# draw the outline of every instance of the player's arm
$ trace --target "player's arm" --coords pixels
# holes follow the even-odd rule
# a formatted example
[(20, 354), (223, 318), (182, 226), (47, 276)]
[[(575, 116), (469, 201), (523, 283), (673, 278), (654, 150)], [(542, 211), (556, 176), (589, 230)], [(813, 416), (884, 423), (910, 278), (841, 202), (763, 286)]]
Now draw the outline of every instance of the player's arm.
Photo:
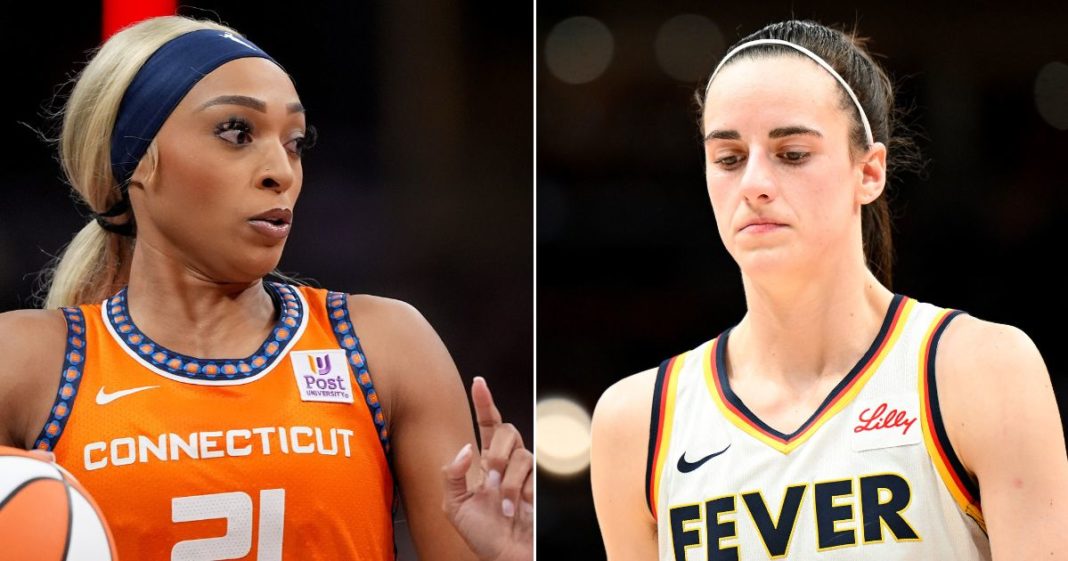
[(58, 387), (66, 339), (66, 325), (62, 312), (55, 310), (18, 310), (0, 314), (0, 445), (22, 448), (32, 445), (31, 439), (35, 438), (47, 420)]
[(631, 376), (616, 383), (603, 394), (595, 409), (592, 426), (591, 475), (594, 502), (608, 561), (652, 561), (658, 559), (658, 550), (656, 525), (644, 496), (649, 433), (649, 423), (656, 369)]
[(1068, 461), (1062, 427), (1048, 372), (1038, 350), (1026, 334), (1015, 328), (962, 316), (949, 323), (936, 359), (936, 375), (939, 401), (949, 439), (964, 466), (978, 481), (981, 506), (995, 560), (1032, 559), (1068, 561), (1068, 543), (1063, 539), (1068, 525)]
[(394, 473), (398, 483), (412, 537), (420, 559), (426, 561), (475, 560), (474, 556), (443, 513), (442, 466), (449, 464), (464, 445), (475, 442), (467, 398), (455, 365), (435, 331), (414, 307), (399, 301), (368, 296), (350, 296), (349, 306), (361, 340), (376, 389), (381, 396), (390, 434)]

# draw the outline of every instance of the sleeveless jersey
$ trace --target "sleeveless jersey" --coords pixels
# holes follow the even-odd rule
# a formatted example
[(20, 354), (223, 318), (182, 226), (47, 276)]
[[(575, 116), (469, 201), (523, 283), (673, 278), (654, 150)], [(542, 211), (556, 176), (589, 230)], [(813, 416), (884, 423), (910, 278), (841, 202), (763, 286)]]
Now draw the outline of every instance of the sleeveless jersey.
[(934, 368), (937, 343), (949, 322), (958, 314), (896, 295), (873, 345), (805, 423), (792, 434), (783, 434), (759, 420), (730, 389), (725, 354), (730, 332), (661, 364), (654, 392), (646, 487), (647, 500), (657, 523), (660, 560), (790, 560), (989, 560), (991, 556), (979, 502), (979, 491), (950, 446), (939, 410)]
[(242, 359), (196, 359), (163, 348), (138, 329), (129, 316), (125, 289), (101, 304), (64, 308), (69, 334), (60, 388), (50, 417), (35, 447), (54, 450), (58, 462), (74, 474), (98, 502), (112, 530), (121, 560), (381, 560), (394, 558), (392, 518), (393, 487), (385, 422), (349, 312), (346, 295), (312, 288), (264, 282), (280, 313), (269, 337), (253, 355)]

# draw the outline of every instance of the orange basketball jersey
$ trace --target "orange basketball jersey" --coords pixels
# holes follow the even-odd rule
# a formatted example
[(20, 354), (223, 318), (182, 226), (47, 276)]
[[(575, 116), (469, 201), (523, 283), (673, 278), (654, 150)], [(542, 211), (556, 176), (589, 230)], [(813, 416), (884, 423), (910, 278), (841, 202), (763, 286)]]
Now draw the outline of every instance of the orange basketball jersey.
[(37, 448), (54, 450), (58, 461), (81, 481), (99, 504), (113, 532), (121, 560), (381, 560), (394, 558), (392, 519), (393, 482), (387, 457), (389, 443), (384, 420), (343, 293), (265, 282), (279, 312), (276, 326), (255, 354), (241, 359), (196, 359), (159, 346), (136, 327), (128, 313), (125, 289), (101, 304), (64, 309), (68, 330), (65, 364), (53, 412), (36, 443)]

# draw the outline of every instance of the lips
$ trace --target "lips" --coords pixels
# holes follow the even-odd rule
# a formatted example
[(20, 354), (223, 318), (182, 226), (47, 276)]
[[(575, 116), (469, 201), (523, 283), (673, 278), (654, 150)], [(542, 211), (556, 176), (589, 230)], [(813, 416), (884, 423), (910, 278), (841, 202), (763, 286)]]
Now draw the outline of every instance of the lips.
[(291, 209), (277, 208), (262, 213), (253, 217), (248, 220), (253, 229), (262, 235), (271, 239), (278, 240), (285, 239), (288, 235), (292, 221), (292, 213)]
[(744, 223), (738, 231), (755, 229), (758, 230), (763, 230), (781, 226), (787, 224), (767, 218), (755, 218)]
[(738, 229), (738, 232), (757, 233), (769, 232), (785, 225), (785, 224), (766, 218), (755, 218), (744, 223), (743, 226)]
[(289, 225), (292, 221), (292, 212), (290, 209), (276, 208), (257, 215), (249, 219), (251, 221), (261, 221), (268, 222), (275, 225)]

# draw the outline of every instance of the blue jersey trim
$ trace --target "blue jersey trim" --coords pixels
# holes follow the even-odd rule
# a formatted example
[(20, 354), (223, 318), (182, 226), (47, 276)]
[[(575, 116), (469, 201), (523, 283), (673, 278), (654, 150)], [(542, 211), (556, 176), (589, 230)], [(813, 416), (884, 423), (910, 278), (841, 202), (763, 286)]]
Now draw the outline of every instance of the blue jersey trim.
[(69, 419), (83, 376), (86, 354), (86, 326), (83, 313), (78, 307), (61, 308), (67, 324), (66, 346), (63, 366), (61, 370), (59, 387), (48, 419), (34, 443), (34, 449), (50, 451), (54, 449)]
[(385, 453), (389, 458), (390, 442), (387, 424), (379, 399), (368, 370), (367, 361), (349, 314), (347, 295), (343, 293), (329, 292), (326, 299), (327, 309), (332, 329), (339, 344), (346, 352), (356, 380), (363, 394), (365, 403), (369, 409), (378, 435)]
[(251, 356), (238, 359), (204, 359), (192, 357), (172, 351), (155, 342), (141, 331), (133, 322), (127, 308), (127, 288), (124, 288), (105, 302), (106, 318), (117, 337), (131, 352), (156, 368), (182, 378), (213, 381), (251, 378), (261, 373), (281, 357), (283, 351), (294, 336), (303, 320), (304, 310), (295, 288), (281, 283), (265, 282), (265, 287), (274, 299), (281, 304), (279, 318), (267, 339)]

